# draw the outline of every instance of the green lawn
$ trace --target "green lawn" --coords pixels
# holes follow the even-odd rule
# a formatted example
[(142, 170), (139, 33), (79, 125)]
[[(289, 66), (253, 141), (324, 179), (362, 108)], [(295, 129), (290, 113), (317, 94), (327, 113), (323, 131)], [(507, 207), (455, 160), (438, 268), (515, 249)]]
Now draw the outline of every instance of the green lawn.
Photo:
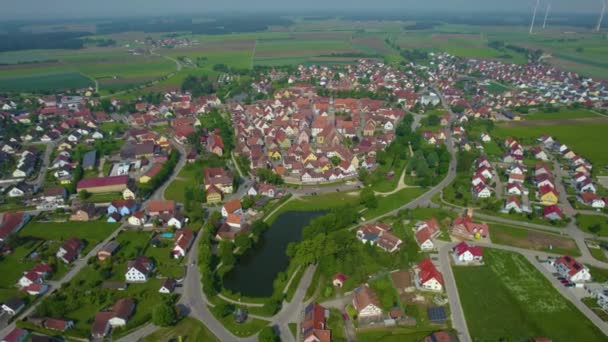
[(598, 234), (600, 236), (608, 236), (608, 220), (606, 217), (593, 215), (587, 215), (577, 214), (576, 219), (577, 227), (587, 233), (593, 233), (588, 229), (593, 226), (599, 226), (600, 230)]
[(422, 341), (425, 337), (430, 335), (434, 330), (421, 331), (415, 327), (410, 328), (400, 327), (395, 328), (381, 328), (363, 331), (357, 333), (357, 341), (362, 342), (417, 342)]
[(485, 266), (476, 267), (455, 267), (454, 272), (460, 294), (461, 303), (466, 316), (471, 336), (480, 341), (493, 341), (502, 340), (525, 341), (534, 336), (548, 337), (555, 341), (605, 341), (605, 336), (567, 300), (560, 295), (544, 277), (520, 254), (485, 248), (484, 253)]
[(54, 91), (85, 88), (93, 85), (91, 79), (77, 72), (65, 71), (67, 72), (48, 73), (33, 75), (14, 76), (4, 77), (3, 78), (0, 72), (0, 91), (9, 92), (26, 92), (49, 91)]
[(535, 112), (530, 114), (524, 115), (524, 119), (529, 120), (540, 120), (563, 119), (583, 118), (594, 117), (598, 117), (600, 116), (592, 112), (585, 110), (582, 109), (578, 110), (561, 110), (558, 112)]
[(27, 224), (25, 228), (18, 235), (25, 237), (27, 236), (39, 238), (47, 240), (52, 240), (61, 241), (66, 240), (72, 237), (77, 237), (87, 242), (87, 249), (91, 248), (98, 243), (103, 240), (119, 227), (119, 223), (109, 223), (101, 221), (83, 222), (76, 222), (72, 221), (68, 222), (49, 223), (33, 221)]
[(0, 261), (0, 274), (3, 274), (0, 278), (0, 288), (4, 288), (9, 289), (13, 288), (25, 270), (26, 271), (36, 265), (36, 261), (27, 259), (25, 258), (40, 245), (42, 241), (38, 239), (29, 239), (15, 248), (11, 254), (4, 255)]
[(219, 341), (219, 339), (202, 323), (195, 319), (188, 317), (186, 317), (173, 327), (161, 328), (152, 334), (141, 340), (143, 342), (150, 342), (167, 341), (173, 338), (181, 337), (183, 341), (189, 342), (204, 341)]
[(608, 154), (602, 149), (597, 146), (608, 146), (608, 123), (582, 123), (574, 125), (526, 126), (497, 126), (492, 135), (502, 140), (510, 136), (519, 139), (522, 144), (527, 144), (536, 143), (536, 139), (544, 134), (549, 134), (554, 138), (567, 145), (576, 153), (588, 159), (594, 165), (594, 169), (601, 169), (608, 164)]
[(378, 200), (378, 207), (374, 209), (369, 209), (364, 212), (363, 216), (367, 219), (373, 218), (398, 208), (404, 205), (413, 200), (421, 195), (427, 191), (423, 188), (407, 188), (399, 191), (393, 194), (386, 196), (377, 196)]

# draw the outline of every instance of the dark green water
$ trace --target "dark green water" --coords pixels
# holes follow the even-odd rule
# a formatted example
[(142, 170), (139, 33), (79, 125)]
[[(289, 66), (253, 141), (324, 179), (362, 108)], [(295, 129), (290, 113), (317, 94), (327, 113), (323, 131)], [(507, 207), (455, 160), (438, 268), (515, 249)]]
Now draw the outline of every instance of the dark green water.
[(289, 211), (280, 215), (262, 236), (256, 245), (242, 256), (237, 264), (223, 279), (223, 284), (226, 289), (250, 297), (268, 297), (272, 295), (274, 280), (279, 273), (286, 270), (289, 260), (285, 253), (288, 243), (301, 241), (303, 228), (314, 218), (325, 214), (325, 211), (309, 211), (305, 212)]

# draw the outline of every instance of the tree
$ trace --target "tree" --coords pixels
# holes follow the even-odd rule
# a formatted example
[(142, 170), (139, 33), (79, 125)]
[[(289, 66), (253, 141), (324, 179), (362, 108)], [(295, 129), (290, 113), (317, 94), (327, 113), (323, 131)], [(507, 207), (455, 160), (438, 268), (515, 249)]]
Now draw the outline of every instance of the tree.
[(163, 303), (157, 305), (154, 309), (152, 315), (152, 321), (155, 325), (163, 327), (167, 326), (171, 326), (175, 324), (176, 320), (176, 314), (174, 309), (172, 305), (167, 303)]
[(249, 249), (252, 245), (252, 241), (248, 236), (247, 234), (238, 234), (235, 239), (235, 243), (236, 247), (240, 248), (240, 253), (241, 253), (245, 250)]
[(588, 227), (588, 230), (595, 235), (599, 235), (598, 234), (601, 230), (601, 225), (599, 224), (595, 224)]
[(88, 199), (91, 195), (88, 191), (83, 189), (78, 194), (79, 199), (84, 201), (84, 200)]
[(279, 342), (280, 340), (279, 336), (278, 336), (273, 327), (267, 326), (266, 325), (261, 331), (258, 337), (258, 341), (261, 342)]
[(370, 187), (366, 187), (361, 191), (360, 196), (360, 203), (364, 204), (367, 208), (373, 209), (378, 207), (378, 201), (376, 197), (372, 188)]

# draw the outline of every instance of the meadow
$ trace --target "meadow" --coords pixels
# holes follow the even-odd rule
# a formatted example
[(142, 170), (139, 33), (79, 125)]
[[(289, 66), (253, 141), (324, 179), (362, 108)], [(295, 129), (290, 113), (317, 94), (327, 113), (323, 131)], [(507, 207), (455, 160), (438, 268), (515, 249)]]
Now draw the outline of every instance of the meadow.
[(599, 226), (600, 229), (598, 233), (599, 236), (608, 236), (608, 218), (601, 216), (589, 215), (585, 215), (577, 214), (576, 219), (577, 227), (585, 232), (590, 233), (592, 232), (588, 229), (593, 226)]
[(522, 116), (526, 120), (533, 120), (531, 121), (540, 120), (548, 120), (571, 119), (583, 118), (598, 117), (602, 116), (587, 110), (565, 109), (557, 112), (545, 112), (541, 111), (528, 114)]
[(549, 282), (520, 254), (485, 248), (484, 253), (485, 266), (476, 267), (454, 267), (454, 273), (460, 295), (462, 307), (466, 316), (470, 334), (475, 340), (482, 341), (510, 340), (515, 341), (524, 341), (533, 336), (542, 336), (550, 338), (554, 341), (604, 341), (605, 337), (580, 311), (558, 293)]
[(596, 169), (601, 169), (608, 164), (608, 154), (602, 149), (597, 146), (608, 146), (608, 137), (606, 133), (608, 129), (608, 123), (602, 122), (596, 123), (576, 123), (576, 125), (562, 124), (530, 126), (518, 125), (498, 125), (491, 135), (500, 140), (510, 137), (518, 138), (525, 144), (535, 144), (538, 137), (547, 134), (567, 145), (576, 153), (586, 158), (593, 164)]

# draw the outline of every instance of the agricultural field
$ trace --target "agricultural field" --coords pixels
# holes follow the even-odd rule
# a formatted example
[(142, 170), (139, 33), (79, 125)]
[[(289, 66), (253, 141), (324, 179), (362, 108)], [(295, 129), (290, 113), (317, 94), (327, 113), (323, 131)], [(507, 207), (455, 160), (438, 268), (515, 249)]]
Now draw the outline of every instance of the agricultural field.
[[(567, 145), (576, 153), (588, 159), (594, 166), (594, 170), (599, 170), (601, 173), (604, 166), (608, 165), (608, 154), (597, 146), (603, 146), (608, 144), (608, 135), (606, 135), (608, 128), (608, 122), (604, 121), (603, 118), (599, 118), (595, 123), (584, 121), (574, 121), (565, 119), (560, 122), (553, 122), (553, 124), (544, 125), (528, 125), (524, 122), (520, 123), (513, 123), (497, 125), (496, 129), (492, 132), (492, 136), (496, 139), (502, 140), (510, 136), (518, 139), (524, 144), (536, 144), (536, 139), (544, 134), (550, 134), (554, 138)], [(580, 138), (582, 133), (585, 138)]]
[(453, 269), (460, 295), (461, 303), (464, 311), (471, 336), (481, 341), (499, 340), (503, 339), (523, 341), (535, 336), (549, 337), (554, 341), (603, 341), (606, 337), (580, 311), (558, 293), (543, 275), (520, 254), (485, 248), (484, 253), (485, 266), (476, 267), (457, 267)]
[(522, 116), (526, 120), (553, 120), (566, 119), (587, 118), (600, 117), (600, 115), (587, 110), (561, 110), (557, 112), (536, 112)]
[(493, 243), (517, 247), (521, 248), (561, 254), (567, 254), (575, 256), (581, 255), (578, 249), (575, 241), (571, 238), (556, 234), (546, 232), (515, 227), (492, 223), (491, 226), (491, 238)]

